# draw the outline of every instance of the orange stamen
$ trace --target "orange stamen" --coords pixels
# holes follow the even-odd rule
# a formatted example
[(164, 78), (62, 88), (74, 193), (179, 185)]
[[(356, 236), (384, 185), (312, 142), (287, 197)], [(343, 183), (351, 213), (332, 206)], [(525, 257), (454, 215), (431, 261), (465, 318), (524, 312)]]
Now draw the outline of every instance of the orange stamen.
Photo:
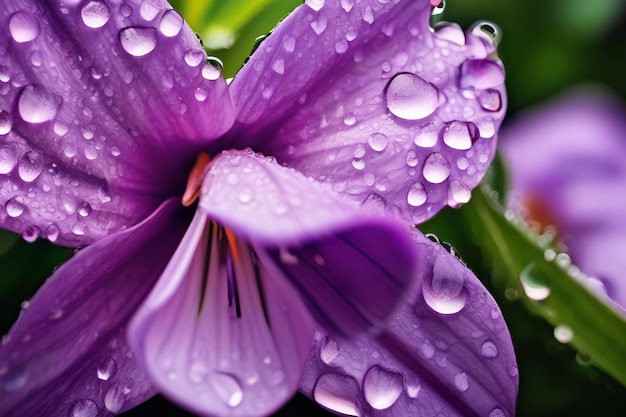
[(224, 228), (225, 233), (228, 243), (230, 247), (233, 258), (236, 263), (239, 263), (240, 258), (238, 249), (237, 245), (237, 241), (235, 236), (231, 230)]
[(199, 196), (201, 185), (208, 168), (211, 159), (207, 153), (200, 153), (197, 157), (196, 161), (189, 175), (186, 188), (182, 198), (182, 204), (187, 207), (194, 203)]

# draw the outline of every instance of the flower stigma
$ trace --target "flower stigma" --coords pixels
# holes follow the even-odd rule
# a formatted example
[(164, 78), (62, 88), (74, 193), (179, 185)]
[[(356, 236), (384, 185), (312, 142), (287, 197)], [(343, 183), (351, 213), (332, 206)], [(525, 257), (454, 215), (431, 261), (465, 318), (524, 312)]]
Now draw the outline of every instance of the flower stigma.
[(198, 155), (195, 163), (190, 172), (185, 191), (182, 197), (182, 204), (186, 207), (188, 207), (194, 203), (198, 198), (200, 194), (200, 189), (202, 181), (208, 170), (211, 159), (207, 153), (202, 152)]

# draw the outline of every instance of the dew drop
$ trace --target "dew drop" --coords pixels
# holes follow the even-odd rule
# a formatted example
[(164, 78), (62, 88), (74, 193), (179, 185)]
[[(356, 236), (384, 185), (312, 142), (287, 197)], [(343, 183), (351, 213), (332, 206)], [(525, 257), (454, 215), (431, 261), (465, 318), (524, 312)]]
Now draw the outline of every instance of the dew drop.
[(14, 392), (20, 390), (26, 384), (28, 377), (26, 370), (22, 367), (16, 367), (10, 369), (4, 376), (3, 385), (5, 390), (10, 392)]
[(347, 126), (352, 126), (356, 124), (357, 120), (356, 114), (355, 116), (354, 113), (348, 113), (345, 117), (343, 121), (343, 123)]
[(18, 173), (21, 179), (26, 182), (31, 182), (38, 178), (41, 173), (43, 169), (44, 163), (43, 157), (38, 153), (34, 151), (27, 151), (20, 160), (18, 164)]
[(439, 22), (434, 28), (435, 32), (435, 36), (439, 39), (443, 40), (459, 45), (465, 45), (466, 42), (465, 35), (462, 29), (459, 25), (455, 23), (445, 22)]
[(506, 417), (506, 415), (504, 411), (499, 408), (495, 408), (490, 412), (488, 417)]
[(551, 290), (542, 280), (536, 270), (534, 262), (525, 267), (520, 274), (520, 279), (523, 290), (529, 299), (536, 301), (541, 301), (546, 299), (550, 294)]
[(330, 336), (325, 336), (322, 340), (320, 344), (320, 357), (323, 362), (327, 364), (331, 364), (337, 357), (339, 353), (339, 350), (337, 342), (329, 337)]
[(16, 218), (23, 214), (25, 210), (25, 206), (21, 203), (12, 198), (7, 201), (5, 205), (5, 210), (8, 216), (14, 218)]
[(327, 25), (327, 20), (325, 16), (324, 15), (320, 15), (317, 20), (314, 21), (310, 23), (311, 28), (312, 28), (317, 35), (321, 35), (326, 29)]
[(0, 135), (5, 135), (9, 133), (11, 131), (12, 127), (12, 117), (10, 113), (5, 110), (1, 110), (3, 111), (0, 111)]
[(504, 72), (500, 64), (490, 59), (483, 59), (479, 60), (469, 60), (464, 62), (461, 66), (461, 78), (460, 85), (462, 89), (466, 89), (473, 88), (479, 90), (487, 89), (499, 86), (504, 83)]
[(554, 336), (556, 340), (563, 344), (570, 343), (574, 337), (574, 333), (571, 327), (562, 324), (555, 327), (554, 332)]
[(46, 237), (47, 237), (49, 241), (54, 242), (57, 240), (59, 235), (60, 231), (58, 226), (54, 224), (51, 224), (47, 226), (46, 231)]
[(486, 20), (482, 20), (475, 23), (470, 30), (473, 35), (480, 38), (487, 40), (495, 46), (499, 45), (502, 36), (502, 32), (498, 26), (494, 23)]
[(469, 379), (466, 373), (462, 372), (455, 376), (455, 385), (458, 390), (462, 392), (464, 392), (468, 390), (469, 386)]
[(32, 84), (25, 87), (21, 92), (18, 101), (18, 110), (23, 120), (30, 123), (42, 123), (52, 120), (56, 115), (61, 103), (61, 98), (54, 95), (39, 85)]
[(345, 12), (348, 13), (351, 11), (354, 5), (354, 0), (341, 0), (341, 5)]
[(108, 389), (104, 397), (104, 404), (106, 409), (114, 413), (119, 412), (122, 408), (125, 402), (125, 399), (122, 391), (120, 388), (119, 384), (115, 383)]
[(184, 59), (187, 65), (191, 67), (196, 67), (202, 63), (205, 59), (205, 54), (203, 50), (197, 49), (188, 49), (184, 55)]
[(222, 74), (223, 66), (222, 61), (215, 57), (208, 57), (205, 64), (203, 65), (202, 72), (202, 77), (207, 80), (214, 81), (220, 78)]
[(471, 198), (471, 191), (467, 185), (462, 182), (457, 180), (450, 181), (450, 194), (453, 200), (451, 206), (456, 207), (462, 204), (469, 202)]
[(234, 377), (230, 375), (222, 373), (213, 373), (208, 378), (217, 395), (230, 407), (236, 407), (243, 401), (243, 391), (240, 385)]
[(466, 123), (464, 122), (454, 121), (447, 124), (446, 125), (443, 132), (443, 140), (446, 145), (453, 149), (460, 150), (467, 150), (471, 148), (473, 143), (478, 138), (478, 131), (475, 125), (470, 122)]
[(425, 179), (429, 182), (433, 184), (438, 184), (443, 182), (449, 177), (450, 173), (450, 164), (446, 157), (439, 153), (435, 152), (429, 155), (426, 159), (424, 163), (423, 170), (423, 175)]
[(38, 239), (40, 235), (40, 230), (38, 227), (34, 226), (28, 226), (24, 232), (22, 234), (22, 238), (27, 242), (31, 243)]
[(427, 195), (424, 186), (420, 183), (414, 183), (409, 189), (407, 196), (407, 202), (410, 206), (417, 207), (421, 206), (425, 203), (427, 199)]
[(371, 24), (373, 23), (375, 19), (373, 13), (371, 6), (367, 6), (363, 13), (363, 17), (362, 18), (366, 23)]
[(422, 119), (434, 113), (439, 105), (439, 92), (436, 86), (411, 73), (399, 73), (392, 78), (387, 85), (385, 91), (387, 106), (390, 112), (396, 116), (408, 120), (415, 120)]
[(144, 0), (140, 6), (139, 12), (143, 19), (147, 21), (152, 21), (159, 14), (160, 8), (156, 1), (148, 0)]
[(306, 0), (305, 2), (309, 7), (315, 11), (318, 11), (322, 9), (325, 3), (325, 0)]
[(157, 38), (156, 29), (149, 27), (130, 27), (121, 30), (119, 35), (121, 44), (124, 50), (131, 55), (138, 57), (144, 56), (151, 52), (155, 49), (157, 42)]
[(380, 410), (387, 409), (395, 403), (401, 394), (403, 386), (403, 375), (388, 370), (376, 365), (369, 369), (364, 377), (363, 386), (364, 395), (367, 402), (374, 408)]
[(481, 356), (485, 358), (494, 358), (498, 355), (498, 351), (497, 347), (494, 343), (490, 341), (487, 341), (482, 344), (481, 351)]
[(284, 74), (285, 67), (284, 60), (284, 59), (279, 58), (274, 61), (272, 65), (272, 70), (276, 73), (280, 75)]
[(433, 7), (431, 14), (433, 16), (437, 16), (443, 14), (445, 10), (446, 4), (444, 0), (440, 0), (436, 1), (431, 0), (431, 4)]
[(88, 399), (80, 399), (73, 405), (69, 415), (69, 417), (96, 417), (98, 414), (98, 407), (95, 401)]
[(18, 11), (12, 15), (9, 21), (9, 31), (15, 42), (22, 43), (29, 42), (35, 39), (39, 35), (40, 29), (37, 20), (30, 14), (24, 11)]
[(420, 132), (415, 136), (414, 141), (415, 145), (422, 147), (432, 147), (437, 144), (438, 136), (438, 129), (434, 124), (430, 123), (420, 129)]
[(184, 21), (183, 17), (176, 11), (172, 9), (165, 11), (159, 23), (159, 29), (162, 34), (167, 37), (174, 37), (178, 35), (183, 27)]
[(85, 25), (91, 28), (99, 28), (105, 25), (109, 21), (110, 17), (110, 11), (109, 7), (105, 4), (99, 1), (91, 1), (85, 5), (81, 11), (81, 17)]
[(502, 106), (502, 102), (501, 95), (499, 91), (495, 89), (487, 89), (480, 92), (478, 99), (481, 106), (484, 110), (491, 112), (496, 112), (501, 110)]
[(466, 303), (467, 295), (465, 284), (466, 277), (462, 267), (450, 258), (448, 254), (442, 253), (435, 260), (431, 276), (425, 279), (422, 288), (423, 297), (427, 304), (435, 311), (442, 314), (452, 314), (457, 313), (463, 309)]
[(381, 152), (385, 150), (388, 144), (388, 140), (387, 136), (381, 133), (374, 133), (368, 137), (368, 143), (371, 149), (377, 152)]
[(335, 43), (335, 51), (339, 54), (343, 54), (348, 51), (349, 45), (346, 39), (341, 39)]
[(107, 357), (100, 365), (97, 369), (97, 375), (98, 379), (105, 381), (109, 379), (114, 376), (117, 370), (117, 363), (111, 357)]
[(316, 382), (313, 393), (314, 400), (321, 405), (329, 409), (342, 414), (353, 416), (358, 416), (359, 414), (356, 404), (356, 399), (359, 391), (357, 381), (353, 378), (348, 376), (331, 373), (327, 373), (320, 376)]
[(411, 150), (407, 152), (406, 161), (407, 166), (413, 168), (417, 166), (419, 161), (416, 152), (412, 150)]

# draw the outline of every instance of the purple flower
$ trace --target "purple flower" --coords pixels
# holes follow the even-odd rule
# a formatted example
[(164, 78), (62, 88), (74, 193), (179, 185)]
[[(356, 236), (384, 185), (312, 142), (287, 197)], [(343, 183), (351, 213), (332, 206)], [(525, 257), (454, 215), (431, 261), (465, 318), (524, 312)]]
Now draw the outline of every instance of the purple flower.
[(626, 243), (626, 167), (623, 162), (626, 157), (626, 128), (624, 104), (601, 88), (588, 86), (573, 90), (527, 114), (522, 115), (505, 131), (502, 149), (511, 173), (511, 205), (523, 210), (522, 214), (542, 227), (551, 225), (555, 227), (559, 241), (577, 266), (598, 284), (601, 290), (622, 307), (626, 309), (626, 280), (624, 276), (626, 261), (622, 253)]
[(457, 206), (467, 201), (489, 165), (495, 149), (495, 133), (504, 113), (503, 71), (492, 40), (479, 25), (466, 34), (453, 23), (429, 29), (430, 4), (425, 1), (307, 1), (275, 29), (228, 87), (180, 16), (163, 1), (3, 1), (0, 24), (0, 150), (2, 225), (30, 240), (40, 237), (68, 246), (85, 247), (53, 274), (22, 312), (0, 349), (0, 413), (4, 416), (94, 416), (121, 413), (158, 392), (200, 415), (268, 415), (285, 403), (298, 388), (329, 409), (350, 414), (395, 415), (513, 415), (518, 377), (511, 340), (497, 305), (475, 277), (460, 261), (407, 225), (427, 219), (446, 204)]

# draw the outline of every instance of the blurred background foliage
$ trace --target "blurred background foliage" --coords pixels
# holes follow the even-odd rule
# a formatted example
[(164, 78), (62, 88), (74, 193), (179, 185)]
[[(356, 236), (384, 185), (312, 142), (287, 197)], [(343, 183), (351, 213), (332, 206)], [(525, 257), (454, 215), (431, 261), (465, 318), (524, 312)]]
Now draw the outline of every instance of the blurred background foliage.
[[(508, 120), (513, 119), (517, 113), (575, 84), (592, 81), (604, 84), (626, 99), (626, 3), (622, 0), (448, 0), (442, 19), (457, 22), (467, 29), (475, 21), (485, 19), (497, 23), (503, 34), (499, 52), (506, 69), (509, 100)], [(508, 287), (492, 275), (492, 263), (481, 250), (481, 234), (490, 233), (475, 222), (477, 204), (473, 201), (459, 210), (446, 209), (432, 221), (421, 227), (424, 232), (432, 232), (455, 247), (462, 258), (485, 283), (499, 302), (512, 333), (518, 357), (520, 384), (517, 417), (542, 417), (600, 415), (621, 415), (626, 409), (626, 388), (589, 363), (589, 358), (555, 339), (552, 326), (506, 291)], [(256, 38), (268, 32), (302, 0), (173, 0), (172, 4), (185, 18), (202, 39), (207, 52), (223, 60), (225, 77), (233, 76), (254, 47)], [(44, 241), (29, 243), (12, 233), (0, 231), (0, 330), (5, 333), (17, 316), (22, 302), (30, 298), (53, 269), (71, 256), (72, 250), (56, 247)], [(159, 396), (126, 414), (130, 416), (191, 416)], [(298, 396), (276, 415), (330, 415), (304, 397)], [(491, 177), (495, 188), (504, 189), (504, 171), (501, 166)]]

